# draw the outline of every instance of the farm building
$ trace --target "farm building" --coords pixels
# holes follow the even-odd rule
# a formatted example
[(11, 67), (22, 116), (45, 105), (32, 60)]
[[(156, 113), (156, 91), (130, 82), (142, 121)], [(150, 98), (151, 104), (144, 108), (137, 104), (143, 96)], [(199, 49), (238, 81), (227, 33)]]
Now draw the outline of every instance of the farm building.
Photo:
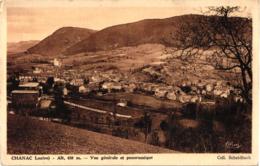
[(41, 96), (42, 92), (42, 88), (39, 84), (38, 82), (25, 82), (27, 83), (23, 83), (19, 85), (19, 90), (25, 90), (34, 91), (38, 91), (38, 95)]
[(35, 82), (27, 82), (19, 85), (19, 89), (26, 90), (39, 90), (39, 83)]

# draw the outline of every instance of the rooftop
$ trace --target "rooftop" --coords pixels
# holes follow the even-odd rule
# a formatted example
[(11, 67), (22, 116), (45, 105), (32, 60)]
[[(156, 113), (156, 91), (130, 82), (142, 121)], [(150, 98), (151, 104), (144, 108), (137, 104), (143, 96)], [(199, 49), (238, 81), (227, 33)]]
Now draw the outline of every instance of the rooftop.
[(39, 83), (35, 82), (26, 82), (28, 83), (24, 83), (20, 85), (18, 86), (20, 87), (38, 87), (39, 85)]
[(12, 91), (12, 94), (15, 94), (13, 93), (17, 94), (26, 94), (24, 93), (28, 94), (32, 94), (37, 93), (39, 92), (36, 90), (16, 90)]

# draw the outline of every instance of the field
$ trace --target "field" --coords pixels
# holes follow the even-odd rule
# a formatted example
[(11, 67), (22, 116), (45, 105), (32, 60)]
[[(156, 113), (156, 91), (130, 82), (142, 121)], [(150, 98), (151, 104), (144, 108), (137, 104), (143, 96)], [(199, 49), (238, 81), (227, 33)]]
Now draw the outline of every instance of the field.
[(9, 154), (117, 154), (150, 153), (175, 153), (175, 151), (170, 150), (158, 147), (124, 139), (103, 134), (101, 134), (85, 130), (48, 122), (35, 119), (33, 119), (30, 117), (22, 117), (8, 114), (8, 141), (7, 146)]

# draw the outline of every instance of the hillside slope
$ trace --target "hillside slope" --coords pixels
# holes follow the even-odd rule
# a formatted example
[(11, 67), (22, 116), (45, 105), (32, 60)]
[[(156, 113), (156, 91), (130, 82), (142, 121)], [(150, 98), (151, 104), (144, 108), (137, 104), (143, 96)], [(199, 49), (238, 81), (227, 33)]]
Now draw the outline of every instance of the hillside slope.
[(112, 136), (93, 132), (87, 130), (75, 128), (59, 124), (33, 119), (29, 117), (24, 117), (12, 115), (8, 115), (8, 140), (7, 142), (8, 154), (115, 154), (146, 153), (174, 153), (175, 151), (133, 141)]
[[(32, 48), (28, 49), (28, 53), (56, 56), (58, 54), (72, 55), (84, 52), (89, 52), (107, 50), (111, 50), (122, 47), (135, 46), (142, 44), (162, 44), (167, 46), (171, 43), (174, 43), (172, 37), (176, 35), (179, 31), (182, 26), (182, 24), (189, 23), (196, 26), (203, 20), (210, 22), (211, 19), (216, 19), (216, 16), (212, 16), (196, 15), (191, 14), (189, 15), (184, 15), (161, 19), (147, 19), (131, 23), (122, 24), (108, 27), (99, 31), (96, 31), (88, 29), (72, 27), (64, 27), (59, 29)], [(242, 21), (244, 19), (240, 17), (234, 17), (231, 19), (238, 19)], [(172, 46), (174, 44), (170, 44)]]
[(84, 39), (88, 37), (93, 33), (96, 31), (84, 28), (70, 27), (64, 27), (57, 30), (52, 34), (44, 39), (36, 45), (28, 49), (28, 53), (38, 54), (50, 56), (56, 56), (54, 55), (59, 54), (62, 52), (66, 49), (79, 42)]
[(196, 20), (205, 16), (195, 15), (186, 15), (182, 16), (178, 16), (164, 19), (150, 19), (142, 20), (137, 22), (118, 25), (106, 28), (93, 34), (88, 38), (72, 46), (66, 50), (65, 54), (76, 54), (76, 53), (92, 51), (113, 49), (115, 48), (127, 46), (136, 46), (140, 44), (149, 43), (157, 43), (164, 44), (166, 40), (170, 40), (171, 36), (175, 34), (180, 26), (180, 25), (183, 20), (190, 21), (196, 23)]
[(7, 48), (8, 54), (12, 54), (16, 53), (23, 52), (32, 47), (38, 43), (40, 42), (36, 40), (32, 40), (30, 41), (22, 41), (13, 43), (12, 41), (12, 43), (8, 43), (7, 46)]

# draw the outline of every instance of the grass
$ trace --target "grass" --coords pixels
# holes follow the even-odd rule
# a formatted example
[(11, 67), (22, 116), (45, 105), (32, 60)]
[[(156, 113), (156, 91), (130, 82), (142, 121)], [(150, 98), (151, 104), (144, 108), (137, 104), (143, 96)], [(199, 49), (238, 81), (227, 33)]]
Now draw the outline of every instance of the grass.
[(81, 129), (79, 129), (50, 122), (37, 120), (30, 117), (25, 117), (14, 115), (8, 115), (8, 135), (7, 148), (8, 154), (123, 154), (146, 153), (174, 153), (175, 151), (170, 150), (137, 142), (124, 139), (103, 134), (101, 134)]

